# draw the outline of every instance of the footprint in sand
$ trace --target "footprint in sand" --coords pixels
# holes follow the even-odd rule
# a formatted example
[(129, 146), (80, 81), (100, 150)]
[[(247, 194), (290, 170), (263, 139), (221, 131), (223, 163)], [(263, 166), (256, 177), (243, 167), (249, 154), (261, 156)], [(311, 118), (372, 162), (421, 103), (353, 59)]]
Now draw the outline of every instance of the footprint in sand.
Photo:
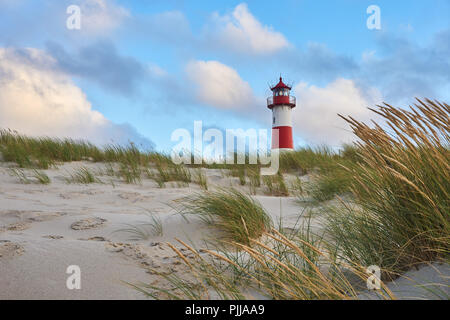
[(139, 193), (133, 192), (122, 192), (118, 194), (118, 198), (119, 197), (126, 200), (133, 200), (140, 197), (141, 195)]
[(139, 193), (135, 192), (122, 192), (118, 194), (118, 197), (125, 200), (128, 200), (134, 203), (153, 199), (154, 197), (155, 196), (147, 195), (143, 195)]
[(80, 194), (82, 193), (76, 192), (73, 192), (69, 193), (62, 193), (58, 195), (63, 199), (69, 200), (72, 199), (78, 198), (84, 195)]
[(41, 213), (37, 213), (32, 216), (28, 218), (28, 221), (35, 222), (42, 222), (52, 220), (52, 219), (66, 215), (66, 213), (56, 212), (43, 212)]
[(71, 228), (74, 230), (85, 230), (90, 229), (97, 228), (103, 225), (107, 220), (102, 218), (94, 217), (92, 218), (88, 218), (77, 221), (71, 224)]
[(88, 195), (93, 195), (104, 194), (104, 191), (99, 190), (95, 190), (91, 189), (93, 190), (87, 190), (81, 191), (81, 194)]
[(107, 239), (101, 236), (93, 236), (95, 237), (85, 238), (81, 238), (77, 240), (84, 241), (96, 241), (103, 242), (108, 241)]
[(64, 238), (63, 236), (57, 235), (47, 235), (42, 237), (45, 238), (55, 240), (59, 240)]
[(23, 254), (24, 250), (22, 246), (16, 243), (8, 241), (9, 240), (3, 240), (1, 241), (0, 242), (0, 259), (7, 258), (9, 258)]
[[(191, 283), (193, 286), (197, 284), (197, 278), (190, 272), (190, 268), (185, 261), (195, 262), (195, 258), (194, 254), (185, 248), (176, 248), (184, 255), (184, 261), (169, 247), (161, 243), (153, 242), (148, 245), (142, 244), (135, 244), (116, 242), (109, 242), (105, 244), (105, 249), (110, 252), (121, 254), (124, 258), (132, 260), (145, 270), (152, 278), (150, 278), (154, 286), (168, 290), (173, 290), (173, 284), (169, 281), (165, 280), (161, 275), (168, 276), (175, 273), (179, 274), (185, 283)], [(164, 299), (169, 299), (169, 296), (166, 297), (163, 293), (155, 292), (159, 296)], [(210, 256), (205, 256), (205, 260), (211, 258)], [(203, 255), (201, 250), (198, 254)]]
[[(41, 222), (48, 221), (61, 216), (65, 215), (65, 213), (53, 212), (48, 212), (26, 211), (11, 210), (1, 212), (3, 217), (11, 223), (7, 223), (3, 226), (0, 226), (0, 232), (5, 231), (22, 231), (26, 230), (30, 228), (33, 222)], [(15, 220), (15, 222), (11, 222)]]
[(31, 224), (27, 222), (19, 222), (11, 224), (6, 227), (6, 230), (11, 231), (23, 231), (30, 228)]
[(47, 221), (64, 215), (67, 213), (57, 212), (46, 212), (34, 210), (30, 211), (20, 210), (8, 210), (4, 211), (0, 211), (1, 218), (11, 221), (15, 221), (20, 220), (24, 222), (38, 222)]
[[(106, 250), (110, 252), (119, 252), (128, 258), (133, 260), (146, 269), (149, 274), (166, 274), (166, 275), (179, 272), (185, 274), (188, 268), (188, 267), (171, 248), (161, 243), (150, 243), (150, 245), (124, 243), (116, 242), (109, 242), (105, 244)], [(185, 259), (190, 260), (194, 260), (194, 255), (184, 248), (178, 248), (184, 255)]]

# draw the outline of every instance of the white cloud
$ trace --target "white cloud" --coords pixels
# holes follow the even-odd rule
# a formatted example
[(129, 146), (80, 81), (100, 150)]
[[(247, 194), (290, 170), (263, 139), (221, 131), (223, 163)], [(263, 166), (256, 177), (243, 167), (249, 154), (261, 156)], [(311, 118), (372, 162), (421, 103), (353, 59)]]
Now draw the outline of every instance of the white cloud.
[(209, 31), (209, 41), (213, 40), (223, 47), (230, 48), (236, 51), (253, 54), (271, 54), (289, 46), (289, 43), (282, 33), (273, 30), (271, 26), (262, 25), (249, 11), (246, 4), (242, 3), (235, 7), (234, 11), (230, 14), (222, 16), (216, 13), (212, 16), (215, 27), (212, 31)]
[(374, 118), (374, 113), (367, 109), (381, 102), (381, 94), (375, 89), (371, 88), (365, 91), (358, 87), (353, 80), (340, 78), (323, 88), (309, 85), (305, 83), (301, 83), (294, 87), (294, 91), (297, 98), (297, 106), (293, 111), (293, 123), (295, 133), (299, 135), (309, 144), (326, 144), (332, 146), (339, 146), (343, 143), (347, 143), (355, 140), (355, 136), (351, 132), (349, 125), (337, 115), (338, 113), (344, 116), (350, 115), (357, 120), (365, 121)]
[(142, 137), (130, 125), (117, 125), (108, 120), (100, 113), (94, 110), (81, 89), (74, 84), (66, 74), (52, 67), (57, 63), (52, 57), (37, 49), (23, 49), (19, 50), (0, 48), (0, 128), (10, 128), (24, 134), (31, 135), (61, 137), (68, 137), (76, 139), (86, 139), (99, 144), (109, 143), (113, 141), (117, 143), (125, 143), (131, 141), (148, 146), (152, 143), (148, 140)]
[(194, 85), (194, 90), (197, 99), (203, 103), (219, 108), (226, 109), (237, 109), (241, 110), (249, 108), (255, 105), (256, 99), (249, 84), (243, 80), (234, 69), (219, 62), (215, 61), (192, 61), (187, 65), (186, 70), (188, 78)]
[(82, 0), (80, 4), (81, 14), (81, 30), (85, 33), (95, 35), (107, 33), (117, 28), (130, 14), (128, 10), (116, 4), (115, 1), (108, 0)]

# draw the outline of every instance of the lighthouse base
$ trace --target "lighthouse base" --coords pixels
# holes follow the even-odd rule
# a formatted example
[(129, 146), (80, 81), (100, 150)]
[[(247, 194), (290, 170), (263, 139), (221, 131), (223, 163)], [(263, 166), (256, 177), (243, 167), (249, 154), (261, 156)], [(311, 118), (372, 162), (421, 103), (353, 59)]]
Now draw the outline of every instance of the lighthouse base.
[(293, 149), (293, 142), (292, 127), (290, 126), (278, 126), (272, 128), (272, 149)]

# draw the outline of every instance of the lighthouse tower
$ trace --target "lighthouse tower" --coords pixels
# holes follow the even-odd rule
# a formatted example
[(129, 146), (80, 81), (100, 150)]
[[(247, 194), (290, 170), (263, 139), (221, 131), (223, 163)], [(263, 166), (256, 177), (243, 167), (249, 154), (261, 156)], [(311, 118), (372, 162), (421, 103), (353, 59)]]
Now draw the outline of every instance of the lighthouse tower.
[(271, 88), (273, 95), (267, 98), (267, 107), (272, 110), (272, 150), (277, 149), (281, 151), (293, 151), (294, 147), (293, 142), (292, 124), (291, 109), (296, 106), (296, 101), (295, 97), (290, 95), (291, 86), (290, 87), (283, 83), (281, 76), (279, 83), (275, 86)]

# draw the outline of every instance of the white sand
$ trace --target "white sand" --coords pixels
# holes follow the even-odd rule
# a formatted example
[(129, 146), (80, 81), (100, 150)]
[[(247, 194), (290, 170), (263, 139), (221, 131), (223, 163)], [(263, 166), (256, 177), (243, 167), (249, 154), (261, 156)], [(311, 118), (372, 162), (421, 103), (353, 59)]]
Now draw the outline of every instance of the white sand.
[[(80, 163), (75, 162), (45, 171), (51, 179), (51, 185), (21, 184), (18, 178), (10, 175), (7, 168), (10, 164), (0, 163), (0, 299), (142, 299), (144, 295), (127, 286), (123, 282), (137, 283), (143, 282), (161, 286), (159, 277), (148, 273), (146, 267), (151, 267), (163, 272), (186, 272), (185, 266), (180, 264), (173, 251), (167, 247), (166, 242), (176, 243), (175, 238), (194, 243), (197, 248), (202, 248), (205, 241), (219, 237), (221, 232), (201, 222), (198, 218), (190, 217), (188, 222), (175, 212), (173, 208), (178, 199), (201, 190), (193, 183), (188, 187), (180, 188), (169, 185), (161, 189), (151, 180), (144, 178), (141, 185), (127, 184), (106, 175), (98, 176), (105, 184), (68, 184), (64, 178), (82, 165), (96, 171), (105, 170), (104, 164)], [(256, 197), (276, 222), (281, 216), (285, 227), (292, 228), (300, 222), (298, 217), (303, 213), (302, 207), (297, 204), (294, 197), (283, 198), (266, 196), (260, 190)], [(126, 223), (136, 225), (140, 222), (148, 222), (147, 212), (160, 216), (163, 227), (163, 236), (150, 236), (147, 240), (129, 241), (130, 234), (117, 231)], [(229, 177), (219, 170), (207, 170), (209, 188), (233, 186), (248, 192), (248, 187), (239, 187), (238, 178)], [(66, 286), (67, 277), (66, 270), (69, 265), (78, 265), (81, 269), (81, 290), (69, 290)], [(313, 228), (319, 228), (318, 219), (312, 221)], [(28, 176), (32, 176), (32, 170), (24, 170)]]
[[(145, 267), (150, 266), (160, 271), (182, 272), (183, 267), (179, 265), (172, 250), (168, 249), (164, 242), (176, 243), (175, 238), (194, 243), (200, 249), (205, 240), (218, 237), (220, 232), (191, 216), (188, 223), (173, 210), (176, 200), (200, 190), (195, 184), (182, 188), (170, 186), (161, 189), (151, 180), (144, 178), (141, 185), (127, 184), (106, 175), (99, 177), (105, 184), (68, 184), (65, 179), (77, 168), (84, 166), (97, 171), (105, 168), (102, 164), (82, 163), (75, 162), (45, 171), (51, 179), (50, 185), (30, 184), (21, 184), (18, 178), (10, 175), (5, 163), (0, 164), (0, 299), (137, 299), (146, 297), (121, 282), (141, 282), (158, 284), (158, 277), (147, 273)], [(135, 225), (149, 221), (148, 212), (158, 215), (163, 223), (163, 236), (151, 236), (148, 240), (130, 241), (130, 234), (117, 231), (126, 223)], [(67, 290), (66, 285), (67, 276), (66, 270), (69, 265), (78, 265), (81, 270), (81, 290)], [(225, 177), (219, 170), (208, 170), (208, 183), (220, 186), (238, 186), (238, 178)], [(278, 219), (281, 198), (257, 196), (264, 206)], [(282, 198), (283, 216), (297, 216), (300, 211), (292, 198)], [(32, 181), (32, 170), (24, 170)], [(92, 227), (84, 231), (82, 227)]]
[[(450, 266), (447, 264), (434, 263), (430, 265), (423, 265), (418, 268), (418, 270), (410, 270), (394, 281), (387, 284), (387, 286), (394, 295), (396, 299), (400, 299), (404, 300), (411, 299), (418, 300), (429, 299), (433, 300), (440, 299), (448, 300), (450, 296)], [(381, 299), (380, 295), (372, 291), (360, 295), (360, 299), (367, 299), (372, 300)]]

